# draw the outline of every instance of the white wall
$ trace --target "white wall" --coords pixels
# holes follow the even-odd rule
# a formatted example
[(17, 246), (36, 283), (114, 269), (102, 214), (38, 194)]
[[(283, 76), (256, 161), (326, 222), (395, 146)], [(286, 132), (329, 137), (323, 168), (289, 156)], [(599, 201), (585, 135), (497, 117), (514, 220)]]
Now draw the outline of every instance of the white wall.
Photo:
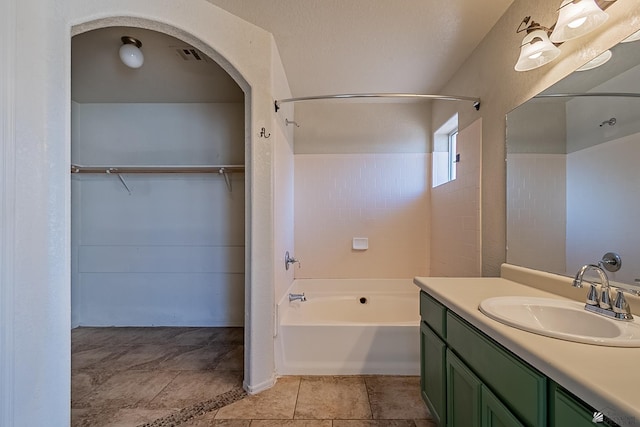
[[(603, 254), (610, 251), (619, 253), (623, 261), (621, 270), (615, 273), (608, 273), (612, 280), (631, 284), (640, 277), (640, 265), (636, 261), (640, 256), (640, 233), (637, 232), (640, 215), (640, 178), (637, 161), (640, 157), (640, 134), (635, 134), (571, 153), (567, 157), (567, 270), (573, 275), (584, 263), (594, 263), (601, 259)], [(610, 170), (615, 170), (615, 175), (610, 174)]]
[[(0, 261), (2, 300), (0, 304), (3, 322), (0, 332), (2, 351), (0, 370), (0, 423), (9, 426), (44, 425), (64, 426), (70, 423), (70, 266), (71, 262), (70, 181), (70, 36), (75, 33), (110, 25), (133, 25), (165, 32), (189, 43), (216, 61), (237, 81), (246, 94), (245, 157), (248, 173), (246, 180), (246, 204), (248, 212), (246, 265), (245, 370), (244, 386), (253, 393), (274, 384), (273, 327), (273, 153), (270, 145), (258, 137), (262, 126), (270, 130), (274, 123), (273, 99), (289, 97), (285, 76), (274, 65), (280, 60), (271, 35), (204, 1), (171, 0), (126, 2), (121, 0), (64, 0), (53, 3), (41, 0), (2, 1), (0, 44), (4, 60), (0, 62), (2, 129), (2, 202), (2, 257)], [(28, 43), (30, 55), (24, 55), (18, 45)]]
[(293, 131), (291, 125), (287, 126), (281, 124), (275, 127), (274, 138), (274, 219), (275, 223), (274, 228), (276, 238), (274, 242), (274, 267), (275, 271), (274, 288), (274, 302), (279, 302), (289, 288), (294, 278), (294, 268), (285, 269), (285, 253), (288, 251), (292, 257), (296, 257), (296, 249), (294, 243), (294, 185), (295, 181), (293, 147), (287, 134), (292, 135)]
[(524, 265), (531, 268), (558, 273), (566, 271), (565, 242), (567, 227), (566, 205), (567, 185), (566, 154), (509, 153), (507, 164), (507, 233), (509, 237), (507, 251), (507, 262), (516, 265)]
[(437, 128), (458, 111), (460, 127), (465, 127), (479, 118), (483, 120), (482, 137), (482, 274), (486, 276), (499, 276), (500, 266), (506, 259), (506, 236), (505, 115), (517, 106), (548, 87), (640, 28), (640, 0), (628, 0), (615, 2), (606, 10), (610, 17), (605, 24), (586, 36), (563, 43), (560, 56), (553, 62), (537, 69), (526, 72), (516, 72), (514, 68), (524, 33), (516, 33), (515, 29), (524, 16), (530, 16), (542, 25), (550, 26), (557, 20), (558, 0), (541, 0), (534, 2), (527, 0), (516, 0), (445, 86), (439, 89), (441, 93), (481, 97), (481, 106), (478, 112), (466, 104), (437, 101), (433, 107), (432, 127)]
[[(228, 191), (224, 178), (218, 175), (148, 174), (123, 176), (132, 191), (130, 195), (116, 175), (99, 174), (95, 175), (74, 175), (72, 179), (72, 326), (242, 326), (244, 321), (245, 215), (244, 174), (235, 174), (231, 176), (232, 192)], [(83, 165), (181, 165), (200, 164), (213, 165), (244, 164), (244, 106), (240, 104), (116, 104), (73, 104), (72, 163)]]
[[(295, 278), (408, 278), (428, 274), (428, 236), (429, 218), (428, 201), (430, 166), (430, 155), (422, 153), (391, 153), (387, 154), (295, 154), (295, 254), (301, 262), (300, 268), (295, 268)], [(352, 250), (353, 237), (367, 237), (369, 246), (368, 250)]]
[(481, 259), (480, 244), (481, 240), (480, 219), (482, 130), (482, 120), (479, 120), (459, 131), (457, 139), (457, 151), (460, 155), (460, 161), (456, 167), (456, 179), (432, 189), (430, 206), (431, 228), (430, 260), (432, 276), (480, 276)]

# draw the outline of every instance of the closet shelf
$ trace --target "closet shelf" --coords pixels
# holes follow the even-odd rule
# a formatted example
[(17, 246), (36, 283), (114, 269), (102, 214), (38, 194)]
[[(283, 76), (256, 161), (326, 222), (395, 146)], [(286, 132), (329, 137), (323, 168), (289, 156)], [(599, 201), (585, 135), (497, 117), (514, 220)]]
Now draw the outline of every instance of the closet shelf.
[(216, 173), (220, 174), (229, 173), (243, 173), (245, 169), (244, 165), (167, 165), (163, 166), (131, 165), (108, 166), (96, 165), (90, 166), (71, 164), (71, 173), (112, 173), (116, 174), (129, 173)]
[(98, 166), (94, 165), (88, 166), (71, 164), (71, 174), (84, 173), (100, 173), (113, 174), (117, 175), (122, 184), (131, 196), (131, 190), (122, 176), (122, 174), (162, 174), (173, 173), (177, 174), (194, 173), (214, 173), (224, 176), (225, 181), (228, 191), (232, 192), (232, 187), (229, 175), (233, 173), (244, 173), (245, 168), (244, 165), (182, 165), (148, 166), (144, 165)]

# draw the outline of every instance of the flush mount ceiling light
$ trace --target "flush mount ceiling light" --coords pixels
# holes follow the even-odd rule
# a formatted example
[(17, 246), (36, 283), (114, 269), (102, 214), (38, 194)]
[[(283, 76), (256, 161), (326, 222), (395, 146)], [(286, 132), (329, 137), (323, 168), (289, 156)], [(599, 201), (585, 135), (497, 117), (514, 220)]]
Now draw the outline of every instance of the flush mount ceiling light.
[(550, 40), (557, 43), (569, 40), (585, 35), (604, 23), (608, 19), (608, 15), (596, 4), (595, 0), (563, 0), (559, 9), (559, 17), (554, 29), (550, 36)]
[(593, 69), (600, 66), (604, 64), (611, 59), (612, 53), (609, 49), (585, 64), (575, 71), (585, 71)]
[[(522, 41), (520, 55), (515, 66), (515, 71), (526, 71), (537, 68), (555, 59), (561, 52), (549, 39), (548, 34), (549, 29), (541, 26), (532, 20), (529, 25), (530, 17), (526, 17), (521, 23), (517, 32), (527, 31), (527, 34)], [(521, 26), (529, 24), (526, 28), (522, 29)]]
[(138, 68), (142, 66), (144, 61), (144, 56), (140, 48), (143, 44), (138, 40), (129, 36), (122, 36), (121, 40), (123, 44), (119, 50), (119, 55), (122, 62), (126, 65), (131, 68)]

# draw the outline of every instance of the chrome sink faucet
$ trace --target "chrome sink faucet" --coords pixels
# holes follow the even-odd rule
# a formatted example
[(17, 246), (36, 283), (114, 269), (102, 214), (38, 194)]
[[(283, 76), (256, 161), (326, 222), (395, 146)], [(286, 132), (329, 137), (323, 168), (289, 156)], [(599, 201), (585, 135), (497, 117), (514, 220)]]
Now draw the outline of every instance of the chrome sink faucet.
[(610, 296), (610, 285), (605, 271), (599, 265), (591, 264), (586, 264), (580, 268), (573, 281), (573, 287), (583, 288), (583, 277), (586, 272), (593, 269), (599, 275), (601, 282), (602, 292), (600, 296), (598, 295), (598, 291), (594, 283), (590, 283), (590, 289), (587, 296), (587, 304), (589, 305), (598, 306), (604, 309), (611, 309)]
[(586, 272), (593, 269), (599, 276), (601, 281), (601, 291), (599, 295), (596, 284), (590, 282), (590, 289), (587, 295), (585, 310), (598, 314), (620, 320), (632, 320), (633, 318), (628, 304), (624, 296), (624, 291), (638, 295), (640, 290), (620, 287), (616, 286), (616, 297), (612, 307), (610, 290), (611, 288), (605, 269), (612, 272), (618, 271), (621, 266), (621, 260), (618, 254), (610, 252), (603, 256), (602, 260), (597, 265), (593, 264), (587, 264), (581, 267), (577, 273), (573, 281), (573, 286), (583, 288), (583, 277)]

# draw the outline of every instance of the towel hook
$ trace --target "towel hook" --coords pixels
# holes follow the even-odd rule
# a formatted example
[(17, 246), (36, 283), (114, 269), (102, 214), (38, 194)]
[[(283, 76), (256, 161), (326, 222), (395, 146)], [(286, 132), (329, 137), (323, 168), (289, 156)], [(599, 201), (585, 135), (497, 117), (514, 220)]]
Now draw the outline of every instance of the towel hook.
[(259, 136), (264, 138), (266, 139), (270, 138), (271, 134), (272, 133), (267, 134), (266, 131), (265, 127), (263, 127), (262, 126), (261, 131)]
[(285, 120), (285, 125), (288, 126), (289, 124), (293, 124), (297, 127), (299, 128), (300, 126), (296, 121), (292, 121), (287, 118)]

